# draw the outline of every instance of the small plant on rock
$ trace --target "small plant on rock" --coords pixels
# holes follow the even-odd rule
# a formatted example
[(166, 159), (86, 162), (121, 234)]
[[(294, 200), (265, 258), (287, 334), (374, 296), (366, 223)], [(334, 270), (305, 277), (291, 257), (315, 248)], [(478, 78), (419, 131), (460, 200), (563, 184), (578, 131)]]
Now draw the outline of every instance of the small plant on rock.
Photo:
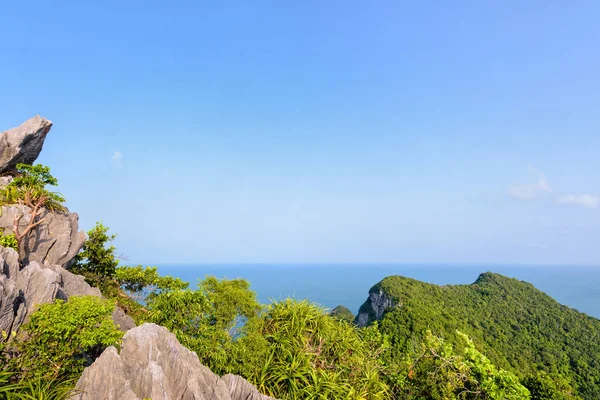
[(0, 205), (17, 204), (22, 204), (30, 208), (28, 223), (24, 230), (21, 230), (20, 224), (25, 214), (20, 213), (16, 216), (13, 222), (13, 233), (17, 243), (17, 248), (20, 249), (24, 238), (36, 227), (44, 222), (44, 218), (38, 220), (43, 208), (53, 211), (64, 211), (64, 197), (59, 193), (48, 190), (45, 186), (57, 186), (58, 182), (56, 178), (51, 175), (49, 167), (39, 164), (34, 166), (25, 164), (17, 164), (18, 175), (4, 188), (0, 191)]

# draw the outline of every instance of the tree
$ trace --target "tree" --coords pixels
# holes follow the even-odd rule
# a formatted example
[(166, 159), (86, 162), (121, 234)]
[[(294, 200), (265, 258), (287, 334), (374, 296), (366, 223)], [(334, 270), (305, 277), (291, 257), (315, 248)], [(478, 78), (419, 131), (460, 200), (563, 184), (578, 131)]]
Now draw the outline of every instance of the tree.
[(88, 237), (83, 246), (81, 251), (77, 255), (75, 259), (75, 263), (72, 268), (73, 272), (78, 273), (91, 273), (95, 274), (97, 278), (114, 278), (119, 261), (115, 254), (115, 246), (109, 244), (116, 238), (115, 234), (108, 234), (109, 228), (105, 226), (100, 222), (97, 222), (94, 228), (87, 232)]
[(219, 280), (213, 277), (208, 277), (199, 284), (199, 288), (195, 290), (186, 289), (182, 290), (162, 290), (157, 294), (148, 298), (149, 320), (157, 324), (164, 326), (174, 333), (182, 344), (196, 352), (203, 363), (209, 366), (215, 373), (224, 373), (231, 372), (226, 368), (232, 362), (232, 343), (244, 333), (244, 327), (258, 317), (261, 308), (256, 298), (256, 294), (249, 289), (249, 283), (243, 279), (225, 280)]
[(140, 302), (146, 303), (150, 299), (162, 292), (176, 290), (183, 290), (188, 288), (189, 283), (185, 282), (178, 278), (174, 278), (169, 276), (160, 276), (156, 267), (145, 267), (139, 265), (135, 267), (125, 266), (121, 266), (116, 269), (115, 278), (120, 288), (126, 291), (131, 297)]
[(523, 381), (523, 385), (529, 389), (533, 400), (581, 400), (581, 397), (577, 396), (570, 382), (566, 377), (556, 374), (549, 374), (544, 371), (538, 371), (537, 373), (527, 376)]
[(412, 355), (408, 356), (406, 379), (402, 388), (404, 394), (411, 398), (426, 398), (434, 400), (461, 399), (504, 400), (523, 400), (530, 399), (530, 393), (519, 381), (517, 377), (511, 372), (498, 368), (486, 357), (476, 349), (474, 344), (464, 333), (456, 332), (463, 341), (464, 347), (463, 354), (457, 353), (449, 343), (427, 331)]

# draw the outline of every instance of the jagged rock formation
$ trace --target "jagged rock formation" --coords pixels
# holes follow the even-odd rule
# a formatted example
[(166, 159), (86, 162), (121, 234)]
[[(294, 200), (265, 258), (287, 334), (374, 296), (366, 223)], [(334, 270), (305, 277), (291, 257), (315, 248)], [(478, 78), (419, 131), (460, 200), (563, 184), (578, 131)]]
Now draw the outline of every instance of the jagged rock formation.
[(358, 315), (356, 316), (355, 323), (360, 327), (366, 326), (372, 322), (380, 319), (385, 311), (387, 309), (396, 305), (396, 303), (376, 284), (369, 292), (369, 296), (365, 303), (360, 307)]
[(18, 256), (15, 250), (0, 247), (0, 267), (2, 271), (0, 275), (0, 331), (10, 332), (17, 331), (20, 326), (33, 311), (35, 305), (51, 302), (57, 297), (61, 283), (61, 277), (59, 273), (47, 268), (41, 268), (38, 263), (32, 262), (24, 268), (19, 268)]
[(0, 174), (10, 173), (15, 170), (16, 164), (21, 163), (32, 164), (37, 158), (42, 149), (45, 138), (52, 126), (52, 122), (37, 115), (17, 127), (8, 130), (0, 134)]
[[(34, 310), (36, 305), (52, 302), (57, 298), (65, 300), (74, 295), (91, 295), (101, 297), (100, 290), (89, 286), (82, 276), (76, 275), (66, 270), (69, 266), (85, 241), (85, 232), (79, 231), (77, 214), (68, 212), (53, 212), (43, 209), (38, 217), (46, 221), (33, 229), (23, 241), (21, 249), (22, 261), (14, 250), (0, 247), (0, 331), (17, 331)], [(33, 163), (41, 151), (46, 136), (53, 123), (37, 115), (16, 128), (11, 129), (0, 134), (0, 174), (12, 173), (17, 163)], [(26, 205), (12, 205), (0, 207), (0, 229), (4, 235), (13, 233), (13, 224), (18, 215), (23, 214), (19, 227), (22, 233), (30, 221), (31, 211)], [(114, 321), (124, 330), (134, 327), (135, 322), (120, 309), (116, 308), (113, 314)], [(0, 177), (0, 188), (9, 184), (13, 178), (9, 175)]]
[[(34, 261), (46, 266), (57, 265), (63, 268), (67, 268), (81, 248), (85, 240), (85, 233), (78, 230), (78, 217), (77, 213), (61, 212), (53, 212), (43, 209), (39, 218), (46, 221), (34, 228), (23, 243), (22, 254), (26, 255), (22, 262), (26, 263)], [(4, 229), (4, 234), (13, 233), (13, 224), (16, 216), (24, 214), (19, 226), (22, 232), (29, 223), (31, 214), (29, 207), (22, 205), (2, 206), (0, 217), (0, 228)]]
[(163, 327), (153, 324), (146, 323), (127, 332), (124, 337), (120, 353), (112, 346), (106, 349), (98, 359), (84, 371), (76, 386), (77, 393), (70, 400), (141, 400), (145, 398), (156, 400), (202, 400), (206, 399), (231, 400), (269, 400), (270, 398), (261, 394), (250, 384), (238, 376), (228, 375), (222, 378), (214, 374), (206, 367), (201, 364), (196, 354), (182, 346), (173, 334)]

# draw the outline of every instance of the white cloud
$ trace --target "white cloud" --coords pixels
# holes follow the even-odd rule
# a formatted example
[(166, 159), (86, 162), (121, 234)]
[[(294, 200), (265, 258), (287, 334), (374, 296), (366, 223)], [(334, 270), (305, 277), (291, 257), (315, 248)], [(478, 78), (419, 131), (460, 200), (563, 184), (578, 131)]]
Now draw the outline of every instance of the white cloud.
[(123, 165), (123, 154), (119, 151), (114, 151), (114, 152), (111, 158), (111, 164), (115, 165), (118, 167), (122, 167)]
[(565, 195), (557, 197), (556, 201), (560, 204), (572, 204), (590, 208), (597, 208), (600, 204), (600, 197), (587, 194), (583, 194), (581, 195)]
[(512, 186), (508, 190), (508, 194), (513, 197), (518, 199), (525, 200), (529, 200), (533, 199), (542, 194), (550, 193), (552, 190), (547, 181), (544, 175), (541, 175), (536, 183), (521, 185)]

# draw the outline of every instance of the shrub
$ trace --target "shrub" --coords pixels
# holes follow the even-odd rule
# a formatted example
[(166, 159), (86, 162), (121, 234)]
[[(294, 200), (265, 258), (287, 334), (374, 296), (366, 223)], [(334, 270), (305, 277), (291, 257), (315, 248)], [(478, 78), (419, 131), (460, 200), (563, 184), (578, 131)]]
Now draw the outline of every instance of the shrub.
[(18, 252), (18, 244), (17, 239), (14, 234), (4, 235), (3, 234), (3, 229), (0, 229), (0, 246), (8, 248), (12, 248)]
[(73, 296), (67, 301), (57, 300), (53, 303), (43, 305), (31, 315), (30, 321), (22, 327), (26, 334), (27, 340), (19, 342), (15, 345), (20, 355), (11, 361), (12, 366), (18, 371), (21, 379), (30, 380), (42, 379), (43, 381), (73, 379), (80, 375), (86, 365), (102, 352), (108, 346), (118, 344), (123, 335), (114, 324), (111, 316), (114, 306), (111, 302), (92, 296)]
[(4, 188), (0, 192), (0, 205), (20, 203), (33, 208), (35, 204), (40, 203), (41, 206), (53, 211), (60, 211), (64, 210), (63, 203), (66, 201), (60, 193), (49, 191), (45, 186), (58, 186), (58, 180), (50, 174), (50, 168), (40, 164), (34, 166), (25, 164), (17, 164), (18, 175)]
[(249, 377), (260, 391), (276, 398), (289, 399), (344, 398), (366, 399), (382, 399), (389, 398), (390, 392), (388, 385), (383, 380), (383, 371), (377, 355), (383, 344), (383, 337), (376, 335), (376, 327), (362, 332), (371, 335), (370, 340), (365, 340), (360, 331), (349, 323), (332, 318), (321, 308), (306, 301), (288, 300), (272, 303), (261, 320), (260, 333), (267, 343), (265, 358), (255, 368), (255, 373)]

